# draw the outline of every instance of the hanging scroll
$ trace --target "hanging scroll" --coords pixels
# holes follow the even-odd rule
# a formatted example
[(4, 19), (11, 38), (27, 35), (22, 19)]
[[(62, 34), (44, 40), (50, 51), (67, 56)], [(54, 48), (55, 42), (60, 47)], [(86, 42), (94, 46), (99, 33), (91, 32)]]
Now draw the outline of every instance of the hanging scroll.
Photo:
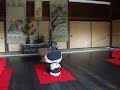
[(25, 41), (25, 37), (22, 32), (22, 28), (24, 24), (24, 21), (26, 17), (26, 0), (6, 0), (6, 24), (7, 38), (7, 43), (16, 44), (24, 43)]
[(34, 0), (35, 4), (34, 11), (34, 19), (37, 20), (42, 20), (42, 0)]
[(68, 41), (68, 0), (50, 0), (50, 30), (51, 36), (53, 41), (60, 42), (64, 42)]

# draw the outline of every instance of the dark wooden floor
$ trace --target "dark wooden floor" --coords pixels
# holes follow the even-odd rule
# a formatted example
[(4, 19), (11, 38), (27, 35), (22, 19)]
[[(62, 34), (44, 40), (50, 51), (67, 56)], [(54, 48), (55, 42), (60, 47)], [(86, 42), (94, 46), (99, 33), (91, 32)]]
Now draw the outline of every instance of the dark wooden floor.
[(95, 52), (83, 52), (71, 54), (63, 54), (63, 67), (73, 75), (76, 79), (75, 81), (71, 81), (62, 83), (57, 83), (44, 85), (40, 85), (37, 75), (34, 68), (34, 65), (40, 63), (40, 59), (39, 56), (35, 56), (19, 57), (7, 57), (7, 67), (13, 67), (14, 69), (12, 75), (11, 82), (10, 80), (9, 90), (120, 90), (120, 67), (115, 66), (106, 62), (105, 61), (106, 58), (111, 58), (111, 51), (97, 51)]

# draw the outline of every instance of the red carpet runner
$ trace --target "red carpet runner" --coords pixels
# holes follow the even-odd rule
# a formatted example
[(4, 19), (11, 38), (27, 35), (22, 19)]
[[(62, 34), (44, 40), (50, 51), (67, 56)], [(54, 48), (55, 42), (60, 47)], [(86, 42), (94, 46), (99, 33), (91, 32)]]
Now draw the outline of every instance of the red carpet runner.
[(61, 70), (61, 75), (59, 76), (53, 76), (49, 74), (44, 73), (47, 72), (46, 69), (46, 65), (44, 64), (38, 64), (40, 65), (35, 65), (35, 69), (37, 73), (40, 83), (41, 84), (55, 83), (60, 82), (65, 82), (71, 80), (75, 80), (75, 78), (68, 72), (63, 68)]
[(5, 68), (0, 76), (0, 90), (8, 90), (8, 88), (10, 80), (12, 73), (13, 68)]

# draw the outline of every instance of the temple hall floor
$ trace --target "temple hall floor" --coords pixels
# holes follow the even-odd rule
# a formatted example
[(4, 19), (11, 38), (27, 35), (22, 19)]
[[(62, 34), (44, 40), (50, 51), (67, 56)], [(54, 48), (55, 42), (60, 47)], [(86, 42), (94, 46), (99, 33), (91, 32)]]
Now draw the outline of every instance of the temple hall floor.
[(111, 58), (111, 50), (100, 50), (96, 51), (88, 51), (84, 52), (68, 53), (63, 53), (62, 66), (63, 67), (77, 79), (73, 81), (55, 83), (51, 84), (47, 84), (43, 85), (40, 84), (35, 70), (34, 67), (35, 64), (41, 64), (41, 61), (39, 56), (38, 55), (24, 56), (10, 56), (6, 57), (7, 66), (5, 67), (13, 67), (12, 77), (11, 78), (9, 86), (9, 90), (120, 90), (120, 67), (118, 66), (116, 66), (105, 61), (107, 58)]

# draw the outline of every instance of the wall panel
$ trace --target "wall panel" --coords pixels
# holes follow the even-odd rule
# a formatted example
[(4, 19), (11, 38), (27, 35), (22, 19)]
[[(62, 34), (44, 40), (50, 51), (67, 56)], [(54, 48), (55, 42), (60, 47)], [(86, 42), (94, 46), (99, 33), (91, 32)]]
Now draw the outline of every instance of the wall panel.
[(39, 21), (39, 31), (38, 29), (39, 35), (40, 35), (44, 36), (45, 40), (45, 42), (48, 42), (49, 40), (49, 31), (50, 33), (49, 28), (49, 21)]
[(5, 45), (4, 32), (4, 22), (0, 22), (0, 52), (5, 52)]
[(88, 21), (70, 21), (70, 48), (82, 48), (91, 47), (91, 31), (90, 22)]
[(9, 52), (20, 51), (21, 51), (21, 44), (8, 44)]
[(57, 42), (58, 48), (59, 49), (67, 49), (67, 42)]
[(116, 20), (113, 20), (112, 23), (112, 46), (119, 47), (120, 47), (120, 19)]
[(96, 21), (92, 22), (92, 47), (98, 47), (109, 46), (110, 42), (110, 22), (94, 22)]

